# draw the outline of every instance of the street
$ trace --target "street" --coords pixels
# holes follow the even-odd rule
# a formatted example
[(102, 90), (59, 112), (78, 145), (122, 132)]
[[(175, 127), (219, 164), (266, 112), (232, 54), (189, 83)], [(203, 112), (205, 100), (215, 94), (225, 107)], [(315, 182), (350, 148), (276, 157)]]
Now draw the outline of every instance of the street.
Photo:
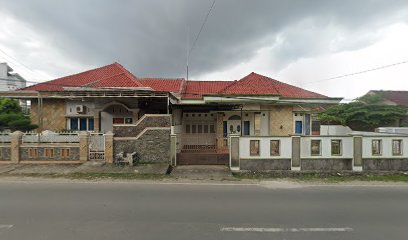
[(164, 239), (287, 239), (380, 239), (407, 239), (408, 229), (408, 186), (298, 186), (282, 188), (272, 186), (236, 184), (188, 184), (132, 182), (115, 183), (99, 182), (55, 182), (51, 180), (38, 182), (16, 181), (0, 181), (0, 240), (42, 239)]

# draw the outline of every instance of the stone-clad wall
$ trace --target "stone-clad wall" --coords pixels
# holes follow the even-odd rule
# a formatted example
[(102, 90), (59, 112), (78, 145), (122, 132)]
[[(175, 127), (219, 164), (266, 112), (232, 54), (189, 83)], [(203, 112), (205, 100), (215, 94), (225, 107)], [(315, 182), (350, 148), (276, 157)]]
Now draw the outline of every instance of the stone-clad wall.
[(331, 170), (335, 171), (340, 170), (352, 170), (352, 159), (301, 159), (301, 170), (317, 170), (315, 171), (324, 170)]
[[(21, 146), (20, 149), (20, 159), (23, 161), (77, 161), (80, 159), (79, 150), (79, 144), (78, 147), (74, 147), (56, 146), (49, 146), (45, 147), (43, 146), (39, 147), (33, 146)], [(45, 156), (45, 148), (53, 148), (54, 150), (54, 155), (52, 158), (46, 157)], [(35, 148), (38, 152), (38, 156), (35, 158), (30, 158), (29, 153), (29, 149), (31, 148)], [(66, 158), (62, 158), (61, 153), (61, 149), (64, 149), (70, 149), (70, 153), (69, 157)]]
[(408, 159), (404, 158), (405, 159), (363, 159), (363, 170), (380, 171), (408, 171)]
[(161, 128), (159, 129), (149, 129), (144, 132), (138, 139), (126, 139), (114, 138), (113, 148), (114, 150), (114, 156), (117, 156), (120, 152), (127, 153), (131, 153), (136, 152), (137, 157), (139, 163), (169, 163), (170, 159), (170, 128), (166, 129)]
[(291, 168), (291, 159), (241, 159), (240, 162), (240, 169), (243, 170), (257, 171), (272, 170), (290, 170)]
[(10, 146), (1, 146), (0, 149), (0, 161), (10, 161), (11, 159), (11, 150)]
[(114, 125), (113, 127), (113, 131), (115, 135), (115, 137), (135, 137), (139, 135), (145, 128), (152, 127), (171, 127), (171, 115), (152, 115), (146, 114), (141, 120), (135, 124), (118, 125)]

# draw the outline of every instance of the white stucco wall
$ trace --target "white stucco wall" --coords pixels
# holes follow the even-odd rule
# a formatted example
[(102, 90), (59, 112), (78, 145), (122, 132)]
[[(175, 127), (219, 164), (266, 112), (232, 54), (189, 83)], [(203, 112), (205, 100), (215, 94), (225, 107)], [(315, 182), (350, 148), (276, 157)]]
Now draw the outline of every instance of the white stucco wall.
[[(372, 137), (363, 137), (363, 158), (407, 158), (408, 156), (408, 136), (404, 137), (400, 136), (391, 136), (387, 137), (383, 136), (374, 136)], [(381, 138), (382, 142), (382, 146), (381, 147), (382, 151), (381, 155), (372, 155), (372, 140), (376, 140)], [(392, 140), (402, 140), (402, 155), (392, 155)]]
[[(292, 150), (292, 142), (291, 137), (240, 137), (239, 150), (240, 154), (240, 158), (257, 159), (280, 159), (284, 158), (286, 159), (291, 158)], [(250, 140), (260, 140), (260, 156), (250, 156)], [(280, 140), (280, 156), (270, 156), (270, 140)]]
[[(310, 137), (306, 136), (308, 137), (301, 137), (301, 145), (300, 143), (301, 151), (301, 158), (353, 158), (353, 137), (314, 137)], [(321, 142), (321, 155), (316, 156), (312, 156), (311, 153), (311, 140), (320, 140)], [(331, 152), (331, 140), (341, 140), (341, 155), (332, 155)]]

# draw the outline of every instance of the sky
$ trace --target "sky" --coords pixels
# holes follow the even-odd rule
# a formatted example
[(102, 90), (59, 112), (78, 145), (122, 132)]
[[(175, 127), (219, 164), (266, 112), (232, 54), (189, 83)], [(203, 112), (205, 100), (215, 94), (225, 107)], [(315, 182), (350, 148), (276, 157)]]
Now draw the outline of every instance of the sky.
[(189, 80), (237, 80), (253, 72), (332, 97), (342, 97), (348, 100), (361, 96), (370, 90), (408, 90), (408, 63), (342, 78), (330, 79), (335, 77), (391, 64), (408, 61), (408, 1), (404, 0), (253, 0), (216, 0), (198, 39), (197, 35), (214, 0), (34, 0), (0, 0), (0, 62), (8, 62), (13, 69), (29, 81), (41, 82), (116, 62), (121, 64), (138, 77), (186, 77), (187, 52), (189, 48)]

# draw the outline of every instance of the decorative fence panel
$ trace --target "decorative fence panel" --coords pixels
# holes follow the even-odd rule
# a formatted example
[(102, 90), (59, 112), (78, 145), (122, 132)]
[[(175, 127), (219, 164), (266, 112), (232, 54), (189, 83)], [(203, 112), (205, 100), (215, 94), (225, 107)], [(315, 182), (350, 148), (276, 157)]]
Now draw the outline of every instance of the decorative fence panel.
[(0, 143), (9, 143), (11, 142), (10, 133), (8, 132), (0, 132)]
[(48, 131), (40, 133), (29, 132), (25, 133), (22, 138), (23, 143), (79, 143), (79, 136), (77, 132), (55, 132)]
[(103, 133), (91, 133), (89, 137), (89, 160), (105, 160), (105, 137)]

